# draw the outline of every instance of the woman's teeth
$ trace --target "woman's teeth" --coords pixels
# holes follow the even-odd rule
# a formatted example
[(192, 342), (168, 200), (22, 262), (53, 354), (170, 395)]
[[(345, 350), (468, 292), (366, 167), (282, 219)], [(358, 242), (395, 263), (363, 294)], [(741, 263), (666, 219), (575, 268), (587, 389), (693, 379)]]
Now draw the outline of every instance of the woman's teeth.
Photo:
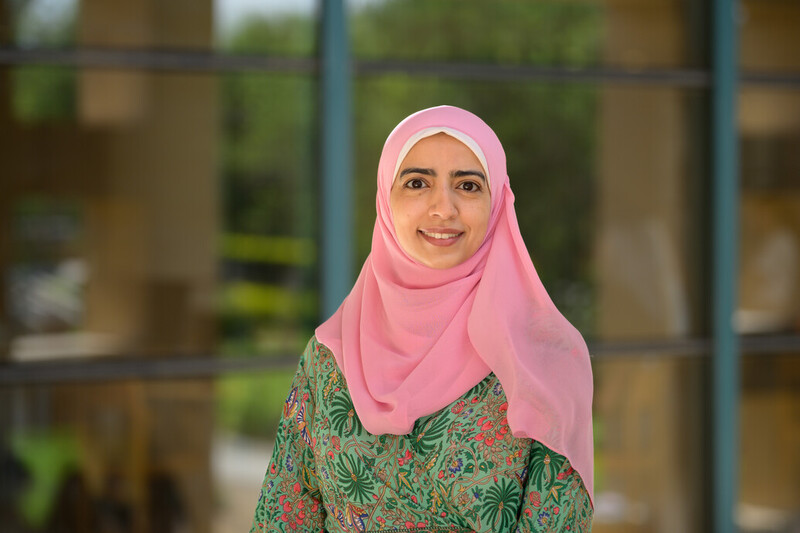
[(441, 240), (457, 237), (460, 233), (439, 233), (427, 232), (423, 230), (419, 230), (426, 236), (431, 237), (437, 239), (443, 239)]

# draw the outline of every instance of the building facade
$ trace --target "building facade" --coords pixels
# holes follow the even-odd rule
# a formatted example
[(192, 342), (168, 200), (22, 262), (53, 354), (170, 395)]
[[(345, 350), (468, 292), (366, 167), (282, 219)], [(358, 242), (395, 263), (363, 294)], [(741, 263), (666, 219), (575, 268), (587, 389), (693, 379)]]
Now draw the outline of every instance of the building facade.
[(383, 141), (397, 122), (416, 109), (446, 103), (471, 109), (494, 127), (505, 147), (523, 235), (553, 301), (587, 337), (595, 371), (596, 532), (794, 532), (800, 526), (800, 160), (800, 5), (792, 1), (579, 0), (473, 1), (372, 0), (287, 2), (114, 0), (23, 0), (0, 5), (0, 452), (0, 519), (3, 531), (226, 532), (248, 528), (278, 414), (300, 351), (318, 323), (345, 295), (369, 249), (374, 214), (375, 170)]

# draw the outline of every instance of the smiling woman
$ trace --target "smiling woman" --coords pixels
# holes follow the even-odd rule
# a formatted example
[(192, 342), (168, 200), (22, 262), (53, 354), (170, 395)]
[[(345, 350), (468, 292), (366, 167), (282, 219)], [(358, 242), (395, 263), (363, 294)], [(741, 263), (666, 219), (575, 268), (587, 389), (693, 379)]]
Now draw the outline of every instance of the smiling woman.
[(475, 154), (465, 144), (445, 133), (439, 133), (418, 141), (408, 152), (400, 166), (400, 170), (392, 186), (390, 201), (395, 230), (401, 246), (416, 261), (432, 268), (443, 269), (458, 265), (473, 255), (484, 241), (491, 211), (490, 191), (482, 165)]
[(398, 124), (385, 143), (378, 170), (377, 216), (370, 253), (352, 290), (338, 311), (317, 329), (302, 357), (279, 427), (272, 461), (262, 487), (251, 532), (324, 531), (493, 532), (590, 531), (593, 512), (591, 499), (593, 471), (591, 413), (592, 378), (586, 346), (580, 334), (558, 312), (542, 286), (518, 229), (502, 146), (493, 131), (476, 115), (455, 107), (443, 106), (420, 111)]

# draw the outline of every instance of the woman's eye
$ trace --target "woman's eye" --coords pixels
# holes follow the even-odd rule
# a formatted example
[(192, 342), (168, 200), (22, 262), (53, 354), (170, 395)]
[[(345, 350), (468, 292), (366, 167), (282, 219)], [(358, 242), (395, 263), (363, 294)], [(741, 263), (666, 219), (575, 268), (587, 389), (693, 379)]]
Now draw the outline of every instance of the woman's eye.
[(460, 184), (458, 187), (467, 192), (476, 192), (480, 190), (480, 186), (476, 183), (471, 181), (467, 181)]
[(413, 178), (415, 179), (411, 179), (407, 182), (406, 183), (406, 187), (413, 189), (419, 189), (423, 187), (424, 187), (424, 183), (421, 179), (417, 178)]

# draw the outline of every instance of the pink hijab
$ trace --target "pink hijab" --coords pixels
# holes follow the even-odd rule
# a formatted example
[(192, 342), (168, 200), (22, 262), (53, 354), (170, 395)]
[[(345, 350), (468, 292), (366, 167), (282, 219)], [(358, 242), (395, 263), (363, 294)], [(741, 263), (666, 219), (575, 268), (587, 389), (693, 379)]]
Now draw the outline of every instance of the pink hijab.
[[(378, 168), (377, 217), (373, 232), (372, 249), (350, 294), (332, 317), (316, 329), (317, 339), (331, 350), (344, 375), (358, 415), (365, 428), (372, 434), (408, 434), (417, 419), (446, 407), (494, 371), (508, 397), (508, 422), (513, 436), (533, 438), (568, 458), (593, 496), (592, 375), (587, 347), (579, 332), (556, 309), (538, 277), (519, 230), (502, 147), (494, 132), (476, 115), (456, 107), (442, 106), (419, 111), (398, 124), (385, 142)], [(391, 187), (400, 162), (412, 145), (423, 138), (443, 131), (470, 147), (488, 171), (492, 205), (488, 232), (482, 245), (470, 259), (452, 268), (439, 270), (417, 263), (401, 247), (395, 233), (389, 201)]]

